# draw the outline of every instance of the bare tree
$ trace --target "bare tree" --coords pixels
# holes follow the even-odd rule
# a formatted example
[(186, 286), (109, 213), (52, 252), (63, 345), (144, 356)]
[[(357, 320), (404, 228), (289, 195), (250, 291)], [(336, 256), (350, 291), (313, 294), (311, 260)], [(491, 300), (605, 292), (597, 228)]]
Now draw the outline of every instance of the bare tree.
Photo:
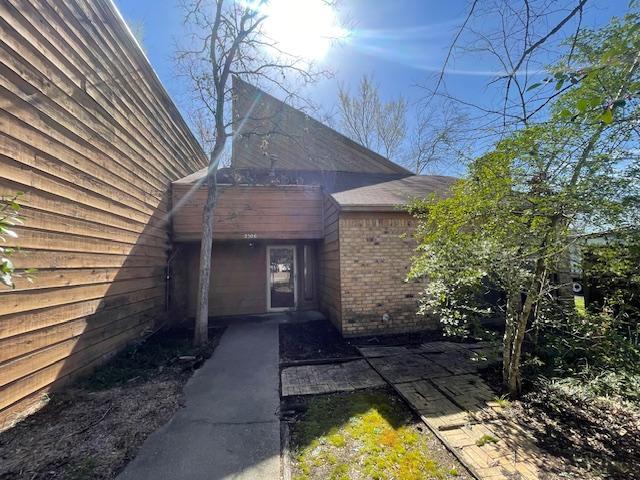
[[(537, 117), (544, 117), (551, 102), (566, 91), (580, 79), (580, 73), (571, 76), (573, 55), (564, 56), (564, 64), (555, 77), (548, 75), (546, 67), (557, 62), (566, 51), (562, 44), (575, 41), (582, 26), (582, 17), (588, 0), (488, 0), (484, 2), (473, 1), (463, 22), (449, 46), (448, 53), (435, 82), (435, 86), (423, 85), (427, 93), (425, 97), (426, 104), (437, 98), (449, 100), (473, 112), (468, 121), (474, 121), (479, 135), (486, 137), (488, 146), (504, 134), (536, 121)], [(446, 74), (448, 66), (454, 59), (460, 60), (473, 55), (474, 63), (485, 65), (488, 77), (487, 87), (494, 93), (483, 97), (491, 100), (481, 103), (475, 99), (449, 93), (446, 87)], [(573, 51), (575, 45), (569, 44), (569, 50)]]
[(408, 107), (407, 101), (402, 97), (385, 102), (380, 98), (377, 86), (371, 76), (364, 75), (361, 80), (356, 93), (352, 95), (345, 85), (339, 85), (339, 109), (342, 121), (342, 128), (347, 135), (364, 146), (394, 161), (399, 161), (403, 152), (403, 148), (407, 133), (407, 126), (406, 119)]
[(235, 76), (254, 84), (284, 92), (288, 99), (299, 98), (295, 87), (311, 83), (326, 72), (319, 71), (310, 62), (282, 50), (276, 41), (267, 34), (264, 27), (266, 1), (250, 2), (239, 2), (220, 0), (190, 0), (185, 6), (185, 24), (189, 32), (187, 43), (189, 47), (178, 52), (177, 61), (181, 72), (190, 80), (197, 107), (196, 124), (204, 147), (208, 149), (209, 163), (205, 179), (208, 193), (203, 212), (203, 227), (200, 256), (199, 278), (194, 343), (200, 344), (208, 340), (208, 304), (211, 270), (211, 257), (213, 242), (213, 221), (217, 195), (216, 172), (223, 156), (228, 138), (233, 135), (235, 123), (243, 119), (233, 119), (229, 108), (232, 98), (231, 80)]
[(467, 116), (451, 101), (433, 103), (429, 102), (418, 109), (415, 126), (409, 139), (409, 153), (404, 162), (406, 166), (417, 174), (433, 173), (435, 170), (459, 164), (468, 157), (466, 130), (468, 122)]

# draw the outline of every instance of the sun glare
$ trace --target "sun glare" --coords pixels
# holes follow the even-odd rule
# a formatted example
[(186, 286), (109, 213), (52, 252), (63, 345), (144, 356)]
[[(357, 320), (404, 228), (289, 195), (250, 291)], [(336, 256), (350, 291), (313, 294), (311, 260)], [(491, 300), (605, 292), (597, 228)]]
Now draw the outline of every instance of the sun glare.
[(304, 58), (308, 60), (320, 60), (325, 56), (333, 41), (346, 37), (346, 31), (340, 26), (335, 10), (332, 5), (325, 0), (271, 0), (265, 7), (265, 13), (267, 17), (264, 24), (264, 33), (276, 43), (277, 48), (288, 54)]

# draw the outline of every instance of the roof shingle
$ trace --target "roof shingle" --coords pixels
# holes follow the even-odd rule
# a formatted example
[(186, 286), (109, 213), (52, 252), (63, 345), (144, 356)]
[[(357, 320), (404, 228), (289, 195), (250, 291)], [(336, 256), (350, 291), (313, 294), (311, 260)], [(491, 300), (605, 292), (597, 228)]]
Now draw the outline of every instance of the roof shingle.
[(410, 201), (417, 198), (424, 198), (433, 193), (442, 196), (447, 195), (456, 178), (447, 176), (427, 175), (414, 175), (403, 178), (338, 192), (331, 195), (343, 210), (364, 210), (368, 211), (385, 210), (393, 210), (406, 204)]

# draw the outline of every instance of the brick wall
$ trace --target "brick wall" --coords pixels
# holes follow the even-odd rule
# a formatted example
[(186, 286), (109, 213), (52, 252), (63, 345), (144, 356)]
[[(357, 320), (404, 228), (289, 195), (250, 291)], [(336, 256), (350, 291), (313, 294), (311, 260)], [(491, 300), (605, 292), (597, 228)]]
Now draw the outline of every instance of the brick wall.
[[(410, 215), (400, 212), (383, 213), (377, 212), (342, 212), (339, 220), (342, 329), (343, 336), (351, 336), (405, 332), (439, 328), (437, 320), (416, 315), (418, 296), (424, 286), (420, 283), (405, 282), (415, 244), (411, 234), (415, 221)], [(382, 318), (388, 314), (388, 321)]]

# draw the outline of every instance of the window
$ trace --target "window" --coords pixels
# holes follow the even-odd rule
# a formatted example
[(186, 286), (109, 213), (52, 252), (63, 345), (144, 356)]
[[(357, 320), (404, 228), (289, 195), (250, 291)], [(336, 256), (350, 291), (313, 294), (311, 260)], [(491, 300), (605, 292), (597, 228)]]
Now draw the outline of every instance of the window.
[(305, 244), (303, 251), (303, 274), (304, 278), (303, 282), (304, 294), (304, 300), (313, 300), (314, 296), (313, 266), (314, 264), (314, 253), (311, 245)]

